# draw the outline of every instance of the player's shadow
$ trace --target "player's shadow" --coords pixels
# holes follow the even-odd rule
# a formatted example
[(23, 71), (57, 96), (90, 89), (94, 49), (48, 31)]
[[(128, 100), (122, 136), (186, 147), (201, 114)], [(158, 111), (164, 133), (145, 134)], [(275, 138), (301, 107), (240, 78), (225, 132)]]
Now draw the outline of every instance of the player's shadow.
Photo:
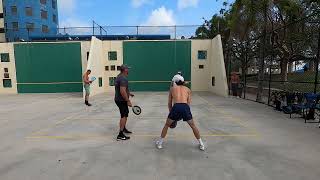
[(175, 139), (174, 137), (173, 139), (169, 139), (165, 141), (163, 145), (163, 149), (155, 149), (155, 152), (161, 155), (162, 156), (170, 157), (170, 158), (178, 160), (196, 160), (200, 158), (198, 157), (204, 157), (206, 154), (207, 153), (200, 150), (199, 151), (198, 145), (190, 140), (181, 140), (181, 138)]

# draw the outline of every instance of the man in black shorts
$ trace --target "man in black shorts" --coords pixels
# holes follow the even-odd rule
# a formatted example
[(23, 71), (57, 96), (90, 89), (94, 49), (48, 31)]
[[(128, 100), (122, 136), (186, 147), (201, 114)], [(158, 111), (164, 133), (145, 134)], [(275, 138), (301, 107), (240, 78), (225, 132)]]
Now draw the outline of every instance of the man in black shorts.
[(131, 138), (127, 136), (125, 134), (131, 134), (132, 132), (127, 129), (126, 128), (127, 119), (129, 114), (129, 110), (127, 106), (132, 107), (132, 104), (129, 98), (130, 96), (133, 97), (134, 95), (129, 92), (128, 83), (128, 79), (127, 79), (129, 72), (129, 67), (123, 64), (120, 68), (121, 73), (118, 75), (115, 81), (115, 102), (116, 104), (119, 108), (121, 117), (119, 125), (120, 127), (119, 133), (117, 137), (117, 140), (127, 140)]
[[(187, 122), (193, 131), (194, 134), (199, 143), (199, 149), (203, 151), (205, 150), (205, 147), (200, 135), (200, 133), (194, 122), (191, 112), (190, 108), (191, 100), (191, 91), (188, 87), (184, 86), (184, 79), (181, 75), (177, 75), (174, 81), (173, 85), (170, 90), (168, 103), (169, 113), (166, 123), (162, 130), (160, 140), (156, 141), (156, 145), (158, 149), (162, 149), (162, 145), (165, 137), (166, 137), (168, 129), (173, 124), (183, 119), (183, 121)], [(171, 105), (174, 104), (173, 106)]]

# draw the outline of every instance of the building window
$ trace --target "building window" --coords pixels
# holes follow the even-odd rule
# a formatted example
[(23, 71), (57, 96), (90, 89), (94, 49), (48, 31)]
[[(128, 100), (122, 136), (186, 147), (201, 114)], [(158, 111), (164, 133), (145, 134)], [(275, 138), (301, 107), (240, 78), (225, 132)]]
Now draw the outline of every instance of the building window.
[(199, 69), (204, 69), (204, 65), (199, 65)]
[(40, 0), (40, 3), (44, 5), (46, 5), (46, 0)]
[(0, 28), (0, 33), (5, 33), (5, 28)]
[(201, 60), (206, 60), (207, 58), (207, 51), (201, 50), (202, 51), (198, 51), (198, 59)]
[(56, 9), (56, 0), (52, 0), (52, 8), (55, 9)]
[(32, 32), (34, 31), (34, 23), (26, 23), (26, 27), (27, 31)]
[(117, 60), (117, 52), (115, 51), (109, 51), (108, 54), (108, 59), (111, 61)]
[(99, 77), (99, 87), (102, 87), (103, 85), (103, 81), (102, 77)]
[(9, 53), (1, 53), (0, 58), (1, 56), (1, 62), (10, 62)]
[(18, 13), (17, 7), (15, 6), (11, 6), (11, 14), (16, 16)]
[(4, 14), (2, 13), (0, 13), (0, 18), (4, 18)]
[(115, 65), (112, 65), (111, 67), (111, 71), (115, 71), (116, 67), (115, 69)]
[(19, 23), (17, 22), (12, 22), (12, 25), (13, 31), (19, 31)]
[(4, 72), (8, 73), (8, 68), (4, 68)]
[(114, 86), (115, 84), (116, 77), (109, 77), (109, 86)]
[(48, 19), (48, 12), (43, 10), (41, 10), (41, 18), (44, 19)]
[(10, 79), (9, 74), (10, 73), (5, 72), (4, 74), (4, 78), (8, 79), (9, 77)]
[(57, 23), (57, 17), (54, 13), (53, 15), (53, 22), (56, 23)]
[(121, 66), (117, 66), (117, 70), (120, 71), (121, 70)]
[(11, 88), (12, 86), (11, 79), (3, 79), (3, 87), (6, 88)]
[(109, 66), (105, 66), (105, 71), (109, 71)]
[(212, 80), (212, 86), (215, 86), (215, 77), (213, 75)]
[(27, 17), (28, 16), (33, 16), (33, 14), (32, 7), (26, 7), (25, 12)]
[(48, 33), (49, 31), (49, 29), (47, 25), (42, 25), (42, 32), (44, 33)]
[(88, 62), (89, 58), (90, 52), (88, 52), (86, 54), (87, 60)]

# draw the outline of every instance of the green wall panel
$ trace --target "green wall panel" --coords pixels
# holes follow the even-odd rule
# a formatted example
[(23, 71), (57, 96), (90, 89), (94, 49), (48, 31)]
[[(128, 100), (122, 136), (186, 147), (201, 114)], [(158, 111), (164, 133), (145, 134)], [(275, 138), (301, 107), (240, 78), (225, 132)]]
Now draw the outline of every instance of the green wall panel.
[(82, 92), (82, 78), (81, 47), (80, 43), (30, 43), (26, 44), (14, 44), (17, 75), (18, 93), (52, 93), (75, 92)]
[(68, 83), (70, 84), (48, 84), (44, 85), (38, 84), (27, 84), (29, 85), (22, 84), (18, 85), (18, 92), (21, 93), (59, 93), (78, 92), (82, 92), (82, 85), (79, 86), (79, 84), (72, 84)]
[(134, 91), (167, 91), (170, 86), (170, 82), (162, 82), (165, 81), (171, 81), (173, 76), (179, 71), (183, 71), (185, 80), (187, 81), (191, 81), (191, 41), (147, 41), (143, 42), (124, 42), (123, 45), (124, 59), (124, 63), (131, 67), (129, 77), (130, 89)]

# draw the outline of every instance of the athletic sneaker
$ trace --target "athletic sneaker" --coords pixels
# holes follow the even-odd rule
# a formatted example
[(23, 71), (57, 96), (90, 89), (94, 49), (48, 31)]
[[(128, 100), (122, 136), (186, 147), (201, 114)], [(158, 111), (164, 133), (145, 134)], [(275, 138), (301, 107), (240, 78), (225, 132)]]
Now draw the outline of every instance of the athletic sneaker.
[(92, 104), (91, 104), (87, 101), (85, 101), (85, 104), (88, 106), (92, 106)]
[(156, 141), (156, 146), (158, 149), (162, 149), (163, 148), (162, 143), (159, 142), (161, 141)]
[(200, 144), (199, 147), (199, 148), (201, 151), (205, 151), (205, 146)]
[(127, 134), (132, 134), (132, 132), (125, 128), (124, 128), (123, 132)]
[(128, 140), (131, 138), (127, 136), (126, 136), (123, 134), (119, 134), (117, 137), (117, 141), (124, 140)]

